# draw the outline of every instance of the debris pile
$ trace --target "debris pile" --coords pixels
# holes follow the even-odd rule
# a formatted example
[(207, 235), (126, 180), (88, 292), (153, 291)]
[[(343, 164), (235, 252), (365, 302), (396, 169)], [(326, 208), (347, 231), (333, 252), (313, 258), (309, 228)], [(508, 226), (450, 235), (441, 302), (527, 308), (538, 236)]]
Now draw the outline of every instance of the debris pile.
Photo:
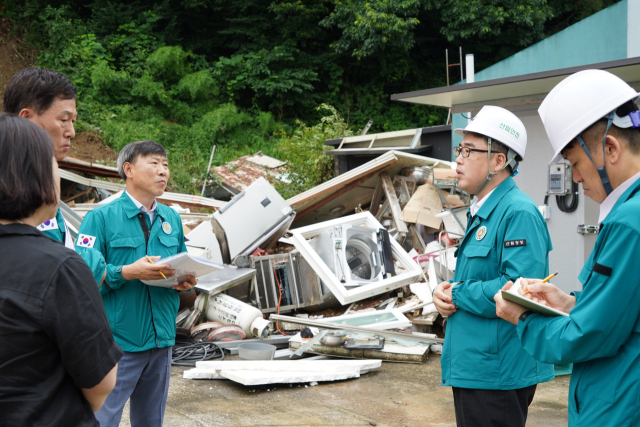
[[(165, 193), (162, 199), (169, 202), (182, 216), (188, 253), (224, 265), (222, 269), (198, 278), (196, 289), (181, 296), (182, 307), (176, 319), (177, 344), (181, 349), (181, 363), (197, 367), (184, 373), (186, 379), (230, 379), (245, 385), (325, 381), (353, 378), (380, 366), (380, 361), (420, 363), (425, 360), (432, 345), (435, 352), (443, 341), (443, 323), (434, 306), (431, 295), (437, 284), (452, 277), (455, 267), (454, 253), (466, 227), (466, 210), (471, 197), (459, 189), (451, 163), (396, 151), (388, 151), (381, 156), (289, 200), (284, 200), (263, 176), (237, 190), (233, 198), (227, 203), (202, 197)], [(101, 189), (120, 192), (99, 202), (81, 204), (64, 211), (76, 229), (87, 211), (117, 198), (122, 189), (112, 182), (98, 181)], [(256, 362), (210, 360), (224, 357), (224, 353), (247, 359), (265, 359)], [(217, 208), (213, 214), (192, 214), (187, 206)], [(78, 184), (91, 185), (97, 181), (77, 176)], [(195, 353), (202, 354), (201, 362), (194, 358)], [(76, 174), (65, 172), (67, 179)]]

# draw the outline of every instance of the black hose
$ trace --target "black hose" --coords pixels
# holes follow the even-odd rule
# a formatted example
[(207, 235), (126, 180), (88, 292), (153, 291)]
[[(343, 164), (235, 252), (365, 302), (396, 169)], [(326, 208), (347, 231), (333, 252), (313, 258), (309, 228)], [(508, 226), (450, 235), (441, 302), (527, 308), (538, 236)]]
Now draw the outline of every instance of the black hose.
[(210, 342), (203, 342), (187, 339), (177, 339), (172, 351), (172, 365), (187, 366), (195, 366), (197, 361), (204, 361), (217, 359), (224, 360), (224, 350), (215, 344)]
[(568, 206), (566, 202), (569, 195), (561, 196), (556, 196), (556, 200), (558, 208), (564, 213), (568, 213), (572, 212), (576, 210), (578, 206), (579, 193), (578, 192), (578, 184), (572, 181), (571, 198), (571, 202)]

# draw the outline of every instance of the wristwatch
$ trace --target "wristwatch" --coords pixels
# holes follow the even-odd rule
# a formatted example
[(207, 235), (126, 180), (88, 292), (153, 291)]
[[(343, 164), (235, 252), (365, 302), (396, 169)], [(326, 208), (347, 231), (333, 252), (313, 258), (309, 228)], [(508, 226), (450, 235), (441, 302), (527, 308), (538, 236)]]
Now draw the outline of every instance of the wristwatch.
[(519, 320), (524, 322), (528, 316), (534, 313), (534, 311), (529, 310), (524, 312), (519, 316)]

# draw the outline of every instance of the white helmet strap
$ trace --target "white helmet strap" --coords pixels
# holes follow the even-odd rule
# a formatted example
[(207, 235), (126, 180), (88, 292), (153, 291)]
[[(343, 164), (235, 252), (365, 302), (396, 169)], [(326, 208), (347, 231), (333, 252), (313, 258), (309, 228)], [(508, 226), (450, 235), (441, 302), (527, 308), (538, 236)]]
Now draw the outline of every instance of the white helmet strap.
[(603, 166), (601, 167), (596, 166), (594, 161), (580, 133), (577, 137), (579, 144), (583, 149), (589, 158), (596, 168), (599, 175), (605, 191), (608, 196), (612, 191), (612, 187), (605, 168), (605, 149), (606, 137), (611, 126), (614, 118), (615, 110), (606, 116), (608, 121), (606, 130), (602, 140), (603, 160)]
[(487, 137), (488, 153), (488, 161), (489, 159), (488, 167), (489, 171), (487, 177), (483, 183), (473, 195), (478, 195), (486, 186), (495, 174), (499, 173), (507, 167), (511, 162), (515, 160), (517, 154), (510, 149), (507, 156), (513, 152), (510, 158), (505, 162), (504, 166), (495, 172), (491, 172), (491, 151), (492, 141), (490, 137)]

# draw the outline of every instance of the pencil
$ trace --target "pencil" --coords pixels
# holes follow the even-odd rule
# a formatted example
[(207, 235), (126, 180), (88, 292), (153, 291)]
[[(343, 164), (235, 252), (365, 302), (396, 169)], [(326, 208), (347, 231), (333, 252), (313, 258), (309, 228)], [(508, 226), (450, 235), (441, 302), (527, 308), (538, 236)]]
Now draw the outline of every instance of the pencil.
[[(146, 257), (149, 262), (149, 263), (154, 264), (155, 264), (147, 255)], [(158, 271), (162, 276), (165, 279), (167, 279), (165, 275), (161, 272), (163, 271)]]
[[(559, 274), (557, 271), (555, 273), (550, 275), (544, 279), (543, 279), (541, 283), (545, 283), (549, 281), (552, 278)], [(526, 293), (530, 293), (527, 286), (526, 292), (525, 290)]]

